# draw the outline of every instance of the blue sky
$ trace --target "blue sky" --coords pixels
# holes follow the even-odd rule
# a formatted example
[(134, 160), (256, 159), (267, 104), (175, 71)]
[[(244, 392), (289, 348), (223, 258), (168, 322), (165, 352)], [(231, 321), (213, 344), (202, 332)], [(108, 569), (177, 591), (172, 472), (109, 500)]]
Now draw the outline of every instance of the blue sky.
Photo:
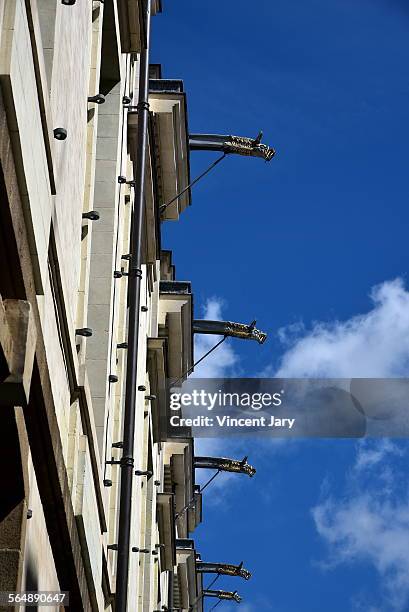
[[(270, 333), (265, 346), (231, 340), (228, 351), (219, 355), (214, 365), (229, 374), (256, 375), (262, 371), (291, 375), (330, 375), (379, 376), (409, 375), (409, 297), (407, 292), (409, 197), (408, 147), (409, 137), (409, 4), (399, 0), (272, 0), (249, 3), (242, 0), (164, 1), (164, 14), (153, 19), (153, 62), (162, 62), (164, 78), (182, 78), (188, 95), (189, 123), (191, 132), (226, 133), (252, 136), (263, 128), (265, 141), (277, 149), (277, 156), (269, 165), (255, 159), (227, 158), (212, 174), (194, 188), (192, 205), (179, 222), (164, 225), (163, 245), (173, 250), (178, 280), (192, 280), (197, 317), (202, 315), (207, 302), (227, 319), (249, 321), (256, 317), (260, 328)], [(359, 446), (348, 441), (310, 441), (262, 447), (255, 438), (244, 445), (259, 471), (254, 479), (230, 478), (204, 501), (204, 522), (196, 537), (202, 556), (211, 560), (244, 561), (255, 576), (247, 583), (219, 579), (220, 588), (240, 589), (245, 599), (238, 611), (271, 610), (278, 612), (409, 611), (409, 560), (395, 542), (409, 542), (405, 444)], [(191, 156), (192, 177), (206, 167), (215, 156), (195, 151)], [(228, 612), (228, 604), (218, 607)]]

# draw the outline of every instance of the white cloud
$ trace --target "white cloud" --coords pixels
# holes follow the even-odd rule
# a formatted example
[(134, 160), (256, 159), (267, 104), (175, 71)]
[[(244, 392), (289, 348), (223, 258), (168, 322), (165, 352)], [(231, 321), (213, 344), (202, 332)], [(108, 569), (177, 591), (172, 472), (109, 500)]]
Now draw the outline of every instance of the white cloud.
[[(316, 529), (328, 548), (328, 558), (321, 566), (330, 569), (342, 564), (369, 563), (379, 573), (383, 601), (367, 602), (368, 594), (363, 595), (364, 603), (360, 602), (361, 593), (353, 603), (355, 609), (377, 611), (393, 610), (403, 612), (409, 610), (409, 489), (406, 474), (399, 476), (396, 466), (404, 453), (403, 447), (387, 439), (377, 440), (364, 440), (358, 443), (355, 463), (346, 478), (344, 493), (331, 494), (327, 483), (323, 488), (321, 502), (311, 510)], [(375, 286), (371, 292), (372, 307), (368, 312), (346, 320), (327, 323), (315, 322), (309, 331), (301, 324), (292, 325), (279, 331), (279, 338), (285, 348), (278, 369), (269, 371), (278, 377), (345, 378), (392, 378), (409, 376), (409, 294), (400, 278)]]
[[(246, 475), (227, 472), (221, 472), (211, 483), (204, 493), (206, 504), (220, 507), (223, 512), (228, 512), (230, 508), (230, 500), (228, 494), (238, 487), (246, 488), (249, 484), (250, 477)], [(249, 453), (249, 441), (232, 438), (195, 438), (194, 442), (195, 452), (195, 456), (210, 456), (227, 457), (235, 459), (241, 459)], [(215, 474), (215, 470), (201, 469), (196, 469), (196, 482), (202, 486)], [(256, 454), (253, 447), (248, 460), (251, 465)]]
[[(373, 287), (370, 294), (373, 306), (367, 313), (355, 316), (345, 321), (336, 321), (328, 323), (315, 322), (311, 330), (307, 330), (301, 322), (278, 330), (278, 336), (283, 346), (284, 351), (278, 368), (268, 367), (261, 375), (280, 377), (355, 378), (366, 378), (409, 377), (409, 293), (405, 288), (403, 281), (399, 278)], [(228, 341), (220, 346), (196, 368), (192, 376), (205, 378), (234, 376), (239, 370), (239, 356)], [(210, 335), (196, 334), (195, 339), (195, 361), (204, 355), (222, 337)], [(207, 300), (204, 309), (204, 319), (223, 319), (223, 300), (217, 297)]]
[[(233, 370), (239, 363), (239, 357), (227, 340), (221, 345), (200, 364), (195, 369), (191, 376), (198, 378), (222, 378), (231, 375)], [(195, 343), (195, 361), (197, 361), (209, 351), (222, 337), (219, 336), (196, 334), (194, 339)], [(209, 455), (213, 452), (226, 446), (226, 441), (222, 439), (203, 439), (199, 438), (195, 440), (196, 454)], [(215, 297), (207, 300), (204, 307), (203, 318), (213, 320), (223, 320), (222, 310), (224, 302), (219, 298)]]
[(368, 313), (356, 316), (346, 321), (337, 321), (329, 323), (316, 322), (309, 332), (301, 325), (292, 326), (279, 330), (279, 337), (286, 348), (278, 369), (273, 375), (280, 377), (338, 377), (342, 378), (363, 377), (406, 377), (409, 373), (409, 294), (400, 278), (380, 284), (372, 289), (371, 296), (373, 307)]
[[(256, 445), (251, 445), (251, 454), (249, 450), (249, 440), (232, 437), (222, 438), (195, 438), (195, 456), (224, 456), (241, 459), (248, 454), (250, 463), (255, 464), (264, 457), (266, 452), (291, 452), (297, 442), (278, 438), (263, 441), (258, 440)], [(240, 357), (228, 340), (221, 345), (200, 364), (190, 376), (198, 378), (219, 378), (237, 376), (240, 369)], [(225, 511), (229, 511), (227, 492), (232, 487), (242, 486), (246, 484), (247, 476), (228, 473), (221, 473), (211, 484), (212, 491), (223, 492), (223, 498), (212, 494), (207, 496), (206, 503), (213, 505), (220, 505)], [(207, 300), (203, 309), (203, 318), (213, 320), (224, 320), (223, 309), (225, 301), (217, 296)], [(213, 346), (220, 340), (221, 336), (195, 334), (195, 362), (199, 359)], [(196, 480), (202, 487), (214, 473), (209, 470), (196, 470)]]
[[(360, 601), (361, 594), (357, 594), (355, 609), (376, 612), (391, 610), (406, 612), (409, 608), (409, 497), (406, 479), (397, 475), (394, 464), (404, 453), (402, 447), (388, 440), (374, 441), (364, 440), (358, 444), (355, 463), (346, 479), (344, 494), (333, 495), (325, 488), (322, 501), (312, 509), (312, 516), (318, 533), (328, 547), (328, 559), (323, 566), (333, 568), (341, 564), (364, 562), (370, 563), (379, 574), (385, 599), (381, 602)], [(328, 323), (315, 322), (309, 332), (300, 323), (280, 330), (279, 337), (283, 344), (284, 351), (278, 369), (268, 368), (264, 374), (280, 377), (319, 377), (323, 378), (382, 377), (409, 377), (409, 294), (400, 278), (374, 287), (371, 293), (372, 307), (366, 314), (355, 316), (347, 320)], [(203, 377), (221, 377), (234, 375), (239, 366), (239, 358), (230, 345), (225, 343), (196, 370), (195, 375)], [(212, 440), (196, 440), (197, 454), (235, 454), (234, 441), (216, 439)], [(207, 301), (205, 318), (222, 319), (222, 303), (218, 298)], [(217, 340), (212, 336), (196, 336), (196, 359), (207, 351)]]
[[(196, 456), (228, 456), (230, 451), (231, 445), (230, 441), (223, 438), (196, 438), (194, 442)], [(212, 506), (223, 506), (227, 511), (227, 495), (214, 495), (213, 493), (222, 491), (226, 492), (226, 482), (234, 479), (240, 476), (227, 472), (221, 472), (212, 482), (204, 493), (207, 503)], [(203, 487), (210, 479), (215, 474), (215, 470), (201, 469), (196, 469), (196, 483)], [(234, 456), (236, 448), (233, 446), (232, 450)]]
[(409, 598), (409, 498), (407, 489), (402, 496), (399, 476), (395, 473), (395, 479), (384, 478), (385, 470), (394, 471), (393, 457), (404, 455), (403, 449), (390, 441), (367, 441), (358, 448), (356, 463), (346, 481), (346, 495), (335, 497), (327, 493), (324, 499), (311, 510), (316, 529), (328, 547), (329, 555), (323, 566), (329, 569), (345, 563), (368, 562), (378, 571), (387, 608), (380, 608), (402, 612), (408, 610)]
[(382, 465), (383, 460), (389, 456), (387, 455), (393, 455), (402, 456), (403, 450), (389, 439), (387, 438), (374, 443), (366, 439), (364, 439), (358, 443), (356, 462), (354, 468), (357, 471), (363, 470), (377, 466)]
[[(191, 377), (210, 378), (221, 378), (233, 375), (235, 369), (239, 363), (239, 357), (228, 340), (222, 344), (200, 364), (195, 369)], [(228, 456), (230, 451), (235, 459), (239, 445), (230, 439), (218, 438), (195, 438), (195, 455), (200, 456)], [(222, 337), (213, 335), (195, 334), (195, 362), (209, 351)], [(223, 320), (223, 308), (224, 302), (219, 298), (215, 297), (207, 300), (204, 307), (203, 318), (213, 320)], [(241, 477), (230, 473), (220, 473), (210, 486), (214, 490), (225, 490), (226, 480), (233, 480)], [(203, 486), (215, 472), (202, 469), (196, 471), (196, 481)], [(209, 495), (205, 502), (214, 505), (222, 504), (221, 496), (215, 495)], [(226, 506), (226, 497), (222, 503)]]
[[(235, 366), (237, 366), (239, 361), (239, 357), (227, 339), (210, 355), (203, 360), (194, 370), (192, 377), (209, 378), (221, 378), (231, 376), (234, 372)], [(195, 361), (197, 361), (209, 351), (223, 337), (211, 335), (195, 334)], [(220, 298), (212, 298), (206, 301), (203, 319), (218, 320), (223, 320), (222, 312), (223, 302)]]

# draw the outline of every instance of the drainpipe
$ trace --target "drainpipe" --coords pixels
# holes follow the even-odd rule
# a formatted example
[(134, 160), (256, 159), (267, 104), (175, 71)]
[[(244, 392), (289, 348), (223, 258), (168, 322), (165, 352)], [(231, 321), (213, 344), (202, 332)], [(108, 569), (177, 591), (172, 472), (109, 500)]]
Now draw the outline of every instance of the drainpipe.
[(129, 268), (128, 284), (129, 298), (128, 343), (123, 430), (123, 453), (120, 461), (121, 473), (119, 516), (119, 525), (115, 608), (117, 612), (127, 612), (130, 540), (132, 505), (132, 489), (134, 474), (134, 448), (137, 390), (138, 329), (139, 325), (142, 252), (142, 237), (144, 217), (145, 168), (149, 109), (148, 96), (149, 66), (150, 22), (151, 17), (150, 0), (145, 0), (144, 5), (146, 32), (146, 45), (142, 48), (140, 56), (140, 74), (138, 104), (137, 103), (138, 123), (136, 159), (134, 161), (134, 204), (133, 227), (130, 244), (131, 258)]

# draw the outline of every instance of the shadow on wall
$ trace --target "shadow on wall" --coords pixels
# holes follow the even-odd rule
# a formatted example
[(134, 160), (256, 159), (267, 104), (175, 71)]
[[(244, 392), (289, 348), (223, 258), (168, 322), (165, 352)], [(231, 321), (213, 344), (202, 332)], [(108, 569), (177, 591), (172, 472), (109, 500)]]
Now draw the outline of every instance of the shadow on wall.
[[(26, 576), (25, 591), (38, 591), (39, 589), (37, 569), (35, 565), (34, 561), (30, 555), (27, 563), (26, 572)], [(26, 612), (38, 612), (38, 607), (34, 606), (26, 606), (25, 608)]]

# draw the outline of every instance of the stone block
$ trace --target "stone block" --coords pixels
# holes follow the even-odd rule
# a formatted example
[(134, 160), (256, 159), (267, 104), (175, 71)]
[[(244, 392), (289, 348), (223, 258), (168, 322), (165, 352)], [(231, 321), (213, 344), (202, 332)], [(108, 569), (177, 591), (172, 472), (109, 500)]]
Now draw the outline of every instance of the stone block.
[(94, 195), (94, 201), (95, 207), (101, 208), (102, 204), (106, 207), (110, 207), (114, 208), (117, 197), (116, 193), (118, 188), (117, 177), (112, 175), (110, 180), (106, 181), (96, 180), (95, 184)]
[(12, 348), (9, 365), (10, 373), (0, 385), (0, 406), (20, 406), (25, 405), (28, 401), (35, 350), (36, 340), (36, 333), (34, 319), (30, 303), (22, 300), (4, 300), (3, 304), (4, 308), (5, 318), (0, 324), (8, 327), (3, 330), (3, 335), (6, 334), (8, 328), (8, 334), (12, 341)]

